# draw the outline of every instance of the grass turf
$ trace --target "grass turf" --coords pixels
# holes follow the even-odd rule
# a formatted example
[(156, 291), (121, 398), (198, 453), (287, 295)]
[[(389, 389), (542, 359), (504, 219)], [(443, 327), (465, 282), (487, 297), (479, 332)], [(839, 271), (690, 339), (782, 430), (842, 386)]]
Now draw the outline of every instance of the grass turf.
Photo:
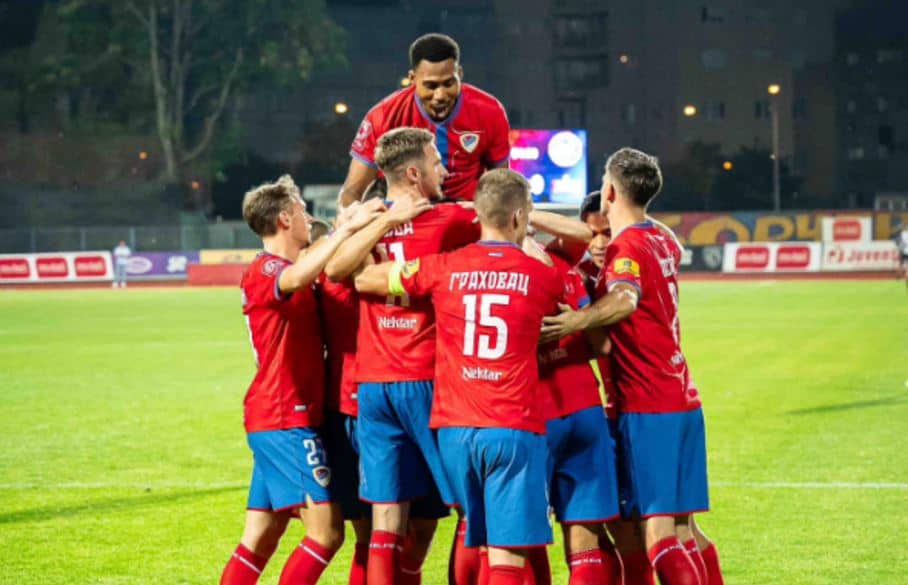
[[(254, 367), (235, 289), (131, 289), (124, 291), (0, 291), (0, 583), (189, 584), (214, 583), (240, 535), (251, 459), (242, 434), (241, 399)], [(718, 544), (728, 584), (907, 583), (908, 554), (902, 542), (908, 526), (908, 307), (903, 284), (895, 282), (826, 281), (822, 282), (682, 282), (682, 331), (685, 350), (706, 403), (713, 513), (703, 515), (700, 523)], [(443, 523), (423, 575), (426, 585), (445, 584), (447, 553), (454, 525)], [(276, 584), (281, 564), (304, 531), (296, 522), (260, 583)], [(322, 583), (344, 585), (352, 537), (322, 578)], [(567, 583), (560, 546), (550, 548), (556, 583)]]

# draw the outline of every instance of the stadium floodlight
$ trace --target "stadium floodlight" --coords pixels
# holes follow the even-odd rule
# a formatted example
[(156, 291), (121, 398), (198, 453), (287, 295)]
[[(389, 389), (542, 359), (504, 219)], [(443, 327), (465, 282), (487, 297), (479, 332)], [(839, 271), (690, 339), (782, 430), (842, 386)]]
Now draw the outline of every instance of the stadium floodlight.
[(733, 162), (727, 160), (723, 162), (722, 167), (725, 171), (731, 171), (733, 168)]
[(619, 61), (621, 64), (625, 64), (625, 65), (629, 63), (630, 59), (629, 55), (624, 53), (619, 56)]
[(684, 106), (683, 111), (684, 116), (689, 117), (694, 117), (697, 113), (697, 109), (693, 104), (688, 104)]
[(334, 106), (334, 112), (339, 115), (344, 115), (350, 110), (347, 104), (343, 102), (337, 102)]
[(768, 90), (767, 90), (769, 94), (774, 96), (779, 94), (781, 90), (781, 88), (779, 84), (772, 84), (768, 86)]
[(140, 160), (145, 160), (148, 158), (148, 154), (147, 152), (143, 150), (138, 153), (138, 156)]

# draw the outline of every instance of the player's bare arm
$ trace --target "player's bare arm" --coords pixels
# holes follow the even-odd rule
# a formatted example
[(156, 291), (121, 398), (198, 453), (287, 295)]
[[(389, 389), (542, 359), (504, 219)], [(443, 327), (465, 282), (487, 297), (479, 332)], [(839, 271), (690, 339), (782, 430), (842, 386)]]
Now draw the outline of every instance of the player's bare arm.
[(373, 264), (365, 267), (356, 277), (354, 281), (355, 287), (357, 291), (364, 294), (383, 295), (389, 294), (389, 288), (390, 274), (395, 265), (395, 262), (385, 262), (377, 264)]
[(577, 219), (552, 212), (543, 211), (534, 209), (529, 213), (529, 225), (538, 230), (554, 236), (555, 238), (588, 244), (593, 237), (592, 230), (584, 223)]
[(559, 315), (544, 317), (540, 340), (541, 343), (557, 340), (575, 332), (613, 324), (627, 318), (636, 310), (639, 297), (639, 290), (631, 284), (620, 282), (613, 286), (609, 293), (590, 305), (578, 311), (574, 311), (567, 305), (558, 305), (561, 311)]
[(340, 245), (325, 267), (325, 273), (330, 280), (340, 282), (357, 272), (362, 266), (379, 240), (390, 230), (411, 220), (418, 215), (431, 208), (431, 203), (425, 199), (396, 201), (393, 206), (378, 217), (375, 222), (355, 234)]
[(296, 291), (313, 283), (324, 269), (326, 264), (342, 243), (358, 231), (372, 222), (382, 214), (384, 207), (383, 201), (374, 200), (365, 204), (359, 205), (354, 214), (332, 234), (313, 246), (306, 253), (302, 254), (296, 262), (281, 273), (278, 284), (281, 293), (288, 293)]
[(554, 264), (551, 258), (545, 251), (543, 247), (531, 237), (527, 235), (524, 239), (522, 247), (523, 251), (529, 256), (538, 260), (544, 264), (551, 267)]
[(341, 189), (338, 198), (338, 205), (339, 209), (345, 208), (355, 202), (361, 200), (363, 194), (368, 186), (377, 176), (377, 169), (369, 166), (355, 158), (351, 158), (351, 162), (349, 167), (347, 176)]

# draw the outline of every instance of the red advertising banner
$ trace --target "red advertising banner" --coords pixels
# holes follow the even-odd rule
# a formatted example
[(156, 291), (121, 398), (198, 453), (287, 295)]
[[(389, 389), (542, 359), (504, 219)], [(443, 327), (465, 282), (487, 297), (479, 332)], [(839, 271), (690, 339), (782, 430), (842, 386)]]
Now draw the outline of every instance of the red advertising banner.
[(0, 283), (70, 282), (87, 281), (110, 281), (113, 277), (111, 254), (106, 251), (95, 251), (91, 252), (70, 252), (35, 254), (16, 254), (0, 255)]
[(813, 242), (801, 243), (786, 243), (768, 242), (766, 243), (736, 244), (726, 244), (724, 252), (723, 272), (733, 273), (738, 272), (815, 272), (821, 269), (822, 244)]

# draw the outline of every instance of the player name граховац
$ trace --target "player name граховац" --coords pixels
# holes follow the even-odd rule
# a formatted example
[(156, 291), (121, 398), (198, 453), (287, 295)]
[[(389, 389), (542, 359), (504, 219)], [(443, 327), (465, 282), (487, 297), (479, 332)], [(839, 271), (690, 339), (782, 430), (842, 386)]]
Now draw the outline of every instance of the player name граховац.
[(490, 290), (515, 291), (519, 292), (526, 296), (528, 295), (529, 276), (521, 273), (498, 271), (471, 271), (467, 272), (452, 272), (450, 277), (449, 290), (481, 290), (485, 291)]

